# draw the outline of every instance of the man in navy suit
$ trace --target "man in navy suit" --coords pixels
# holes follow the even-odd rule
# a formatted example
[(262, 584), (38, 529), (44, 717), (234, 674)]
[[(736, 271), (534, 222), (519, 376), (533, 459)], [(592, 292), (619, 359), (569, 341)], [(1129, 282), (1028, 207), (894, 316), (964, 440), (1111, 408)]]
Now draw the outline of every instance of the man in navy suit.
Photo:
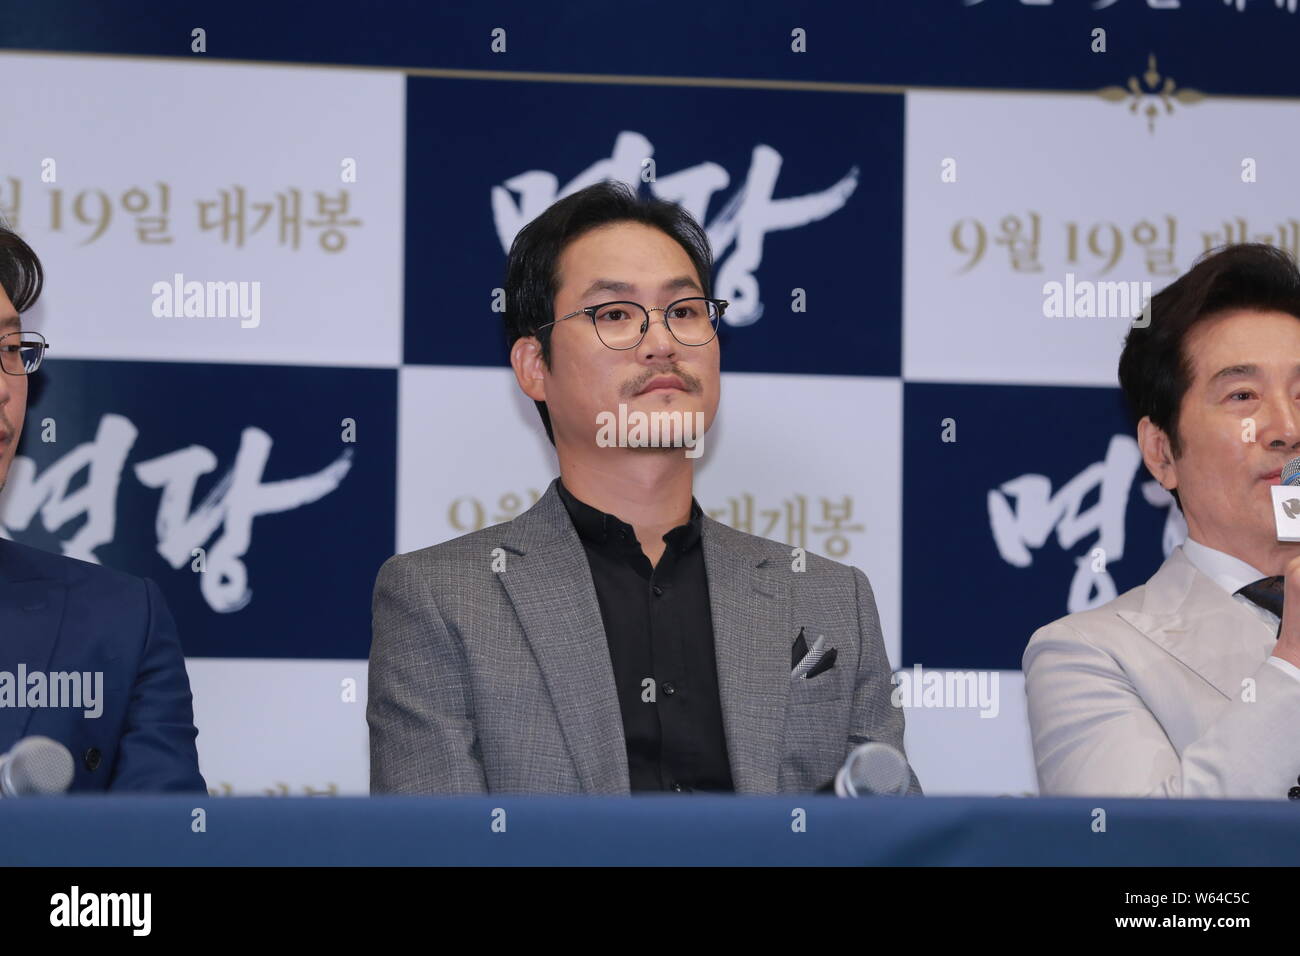
[[(75, 762), (71, 791), (206, 791), (205, 781), (199, 772), (189, 682), (175, 626), (155, 583), (74, 559), (40, 551), (0, 538), (0, 755), (23, 737), (41, 735), (67, 746)], [(27, 398), (28, 375), (39, 366), (45, 347), (41, 336), (21, 329), (18, 316), (35, 302), (41, 290), (42, 270), (36, 255), (24, 241), (0, 224), (0, 488), (2, 492), (21, 434)]]

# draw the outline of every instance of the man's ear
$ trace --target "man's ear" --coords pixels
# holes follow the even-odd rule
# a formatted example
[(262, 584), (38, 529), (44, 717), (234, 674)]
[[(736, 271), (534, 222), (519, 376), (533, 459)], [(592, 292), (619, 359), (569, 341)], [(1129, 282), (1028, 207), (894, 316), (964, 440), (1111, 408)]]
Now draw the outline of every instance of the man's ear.
[(535, 401), (546, 401), (544, 372), (547, 368), (542, 358), (541, 344), (535, 336), (517, 338), (510, 351), (510, 360), (520, 388), (527, 396)]
[(1149, 416), (1144, 416), (1138, 424), (1137, 433), (1138, 443), (1145, 463), (1149, 471), (1166, 490), (1171, 491), (1177, 488), (1177, 468), (1169, 438), (1165, 431), (1153, 423)]

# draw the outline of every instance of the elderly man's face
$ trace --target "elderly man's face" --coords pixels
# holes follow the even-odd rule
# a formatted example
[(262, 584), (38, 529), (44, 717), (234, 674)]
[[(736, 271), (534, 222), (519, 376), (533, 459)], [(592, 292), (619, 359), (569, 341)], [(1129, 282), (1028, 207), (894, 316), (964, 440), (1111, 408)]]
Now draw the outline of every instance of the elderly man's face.
[(1178, 423), (1181, 451), (1177, 459), (1162, 450), (1167, 442), (1152, 442), (1148, 464), (1166, 488), (1177, 488), (1192, 537), (1204, 544), (1236, 554), (1247, 554), (1276, 541), (1271, 486), (1279, 484), (1282, 467), (1300, 452), (1300, 318), (1285, 313), (1238, 310), (1201, 322), (1189, 334), (1183, 348), (1191, 360), (1191, 381), (1182, 401)]

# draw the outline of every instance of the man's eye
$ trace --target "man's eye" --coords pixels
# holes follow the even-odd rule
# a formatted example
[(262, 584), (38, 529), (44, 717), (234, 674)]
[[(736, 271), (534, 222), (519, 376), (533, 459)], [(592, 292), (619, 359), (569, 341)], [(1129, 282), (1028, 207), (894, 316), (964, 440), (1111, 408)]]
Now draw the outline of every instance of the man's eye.
[(601, 313), (599, 317), (603, 320), (619, 321), (626, 318), (626, 313), (624, 310), (612, 309)]
[(1233, 393), (1228, 397), (1235, 398), (1239, 396), (1244, 396), (1248, 399), (1253, 398), (1253, 393), (1246, 391), (1241, 391)]

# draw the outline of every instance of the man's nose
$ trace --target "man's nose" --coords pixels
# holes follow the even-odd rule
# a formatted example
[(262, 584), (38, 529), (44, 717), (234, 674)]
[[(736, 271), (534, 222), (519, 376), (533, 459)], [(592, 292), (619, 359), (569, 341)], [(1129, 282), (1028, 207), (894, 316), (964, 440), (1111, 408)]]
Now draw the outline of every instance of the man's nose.
[(669, 330), (666, 323), (665, 313), (660, 310), (649, 312), (649, 325), (640, 347), (640, 351), (643, 358), (657, 357), (669, 357), (675, 355), (678, 343)]
[(1300, 445), (1300, 414), (1297, 410), (1295, 402), (1289, 394), (1270, 403), (1267, 430), (1267, 444), (1273, 447), (1289, 447), (1294, 448)]

